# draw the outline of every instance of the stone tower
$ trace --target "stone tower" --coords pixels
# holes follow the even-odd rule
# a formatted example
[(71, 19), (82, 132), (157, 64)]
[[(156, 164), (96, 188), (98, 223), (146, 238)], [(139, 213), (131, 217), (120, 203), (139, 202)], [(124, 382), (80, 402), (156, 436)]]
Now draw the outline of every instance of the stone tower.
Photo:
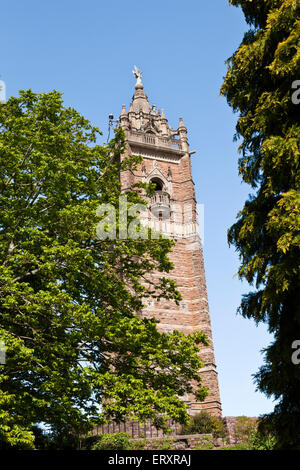
[(173, 129), (168, 123), (164, 111), (150, 105), (141, 80), (141, 72), (135, 67), (134, 75), (137, 79), (134, 96), (127, 112), (124, 104), (120, 117), (120, 125), (125, 131), (128, 154), (143, 156), (143, 163), (137, 172), (127, 171), (121, 174), (122, 189), (126, 191), (139, 181), (156, 183), (155, 193), (149, 201), (149, 209), (144, 217), (144, 221), (175, 240), (176, 244), (170, 257), (174, 264), (174, 270), (167, 276), (175, 280), (183, 299), (179, 306), (169, 301), (162, 302), (148, 301), (144, 314), (159, 319), (159, 330), (167, 332), (176, 329), (187, 334), (197, 330), (202, 330), (210, 340), (210, 346), (201, 348), (201, 356), (206, 366), (199, 371), (205, 385), (209, 387), (210, 394), (203, 403), (197, 402), (192, 394), (183, 398), (187, 403), (190, 415), (193, 415), (203, 409), (216, 416), (222, 416), (217, 374), (214, 355), (204, 267), (202, 247), (198, 229), (195, 193), (191, 167), (187, 130), (181, 117), (177, 129)]

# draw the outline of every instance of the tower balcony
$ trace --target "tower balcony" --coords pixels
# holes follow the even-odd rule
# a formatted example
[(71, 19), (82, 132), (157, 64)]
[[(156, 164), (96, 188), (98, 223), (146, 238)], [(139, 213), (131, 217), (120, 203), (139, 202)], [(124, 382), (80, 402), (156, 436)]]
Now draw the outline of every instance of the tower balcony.
[(170, 196), (167, 192), (163, 191), (156, 191), (155, 194), (150, 197), (150, 208), (151, 212), (155, 217), (160, 218), (165, 220), (170, 218), (171, 211), (170, 204)]
[(130, 142), (143, 144), (147, 146), (155, 146), (169, 149), (171, 150), (182, 151), (182, 144), (179, 139), (164, 137), (160, 137), (160, 136), (130, 131), (128, 136)]

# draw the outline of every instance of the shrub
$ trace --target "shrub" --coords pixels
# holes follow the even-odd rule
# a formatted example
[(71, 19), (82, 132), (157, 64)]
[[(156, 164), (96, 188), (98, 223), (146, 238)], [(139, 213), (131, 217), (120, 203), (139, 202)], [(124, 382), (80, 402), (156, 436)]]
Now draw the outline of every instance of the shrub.
[(236, 418), (236, 423), (234, 429), (234, 433), (235, 441), (238, 442), (244, 442), (248, 443), (250, 440), (252, 435), (256, 432), (257, 426), (258, 421), (257, 418), (252, 418), (244, 416), (240, 416)]
[(129, 434), (125, 433), (116, 433), (112, 434), (106, 434), (100, 435), (98, 441), (92, 446), (92, 450), (129, 450), (130, 448), (130, 440), (131, 438)]
[(237, 443), (237, 444), (224, 447), (218, 448), (217, 450), (225, 451), (227, 450), (231, 451), (232, 450), (252, 450), (248, 443), (243, 442), (239, 442), (241, 443)]
[(130, 450), (144, 450), (146, 445), (150, 442), (144, 439), (142, 440), (137, 440), (131, 441), (130, 446)]
[(96, 445), (101, 438), (101, 435), (91, 435), (93, 436), (88, 436), (82, 439), (81, 441), (80, 450), (89, 450), (93, 449), (93, 446)]
[(260, 432), (255, 432), (251, 437), (250, 441), (251, 449), (254, 450), (272, 450), (275, 448), (276, 442), (276, 438), (270, 434), (264, 434)]
[(205, 411), (201, 411), (200, 413), (192, 417), (191, 418), (189, 424), (183, 426), (181, 430), (181, 434), (213, 434), (214, 437), (226, 437), (226, 430), (223, 421), (219, 418), (212, 416)]
[(201, 444), (195, 447), (195, 450), (212, 450), (214, 447), (214, 445), (212, 441), (212, 436), (207, 436), (203, 437)]
[(168, 450), (172, 449), (172, 444), (174, 443), (174, 439), (168, 438), (162, 438), (160, 442), (160, 446), (159, 449), (162, 450)]

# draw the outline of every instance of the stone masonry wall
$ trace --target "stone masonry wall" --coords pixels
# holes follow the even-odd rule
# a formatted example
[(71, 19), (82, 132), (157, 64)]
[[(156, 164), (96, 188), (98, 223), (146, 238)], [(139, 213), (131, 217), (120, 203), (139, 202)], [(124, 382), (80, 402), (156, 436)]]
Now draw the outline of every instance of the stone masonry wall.
[(195, 434), (191, 435), (186, 435), (176, 436), (169, 438), (165, 438), (137, 439), (132, 440), (131, 443), (133, 443), (137, 449), (148, 450), (194, 450), (198, 447), (208, 447), (214, 448), (223, 447), (226, 443), (221, 439), (215, 438), (210, 434)]

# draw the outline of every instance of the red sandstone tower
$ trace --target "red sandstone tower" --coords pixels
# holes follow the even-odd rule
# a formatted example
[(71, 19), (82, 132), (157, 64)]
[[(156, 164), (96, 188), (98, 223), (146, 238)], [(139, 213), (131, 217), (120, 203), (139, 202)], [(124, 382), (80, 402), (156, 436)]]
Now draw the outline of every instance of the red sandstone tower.
[(197, 402), (192, 394), (184, 398), (187, 404), (191, 416), (203, 409), (216, 416), (222, 415), (212, 338), (202, 247), (198, 229), (196, 203), (191, 167), (187, 130), (180, 117), (178, 129), (172, 129), (168, 123), (163, 110), (159, 110), (149, 104), (141, 79), (141, 72), (135, 67), (134, 75), (137, 79), (134, 96), (127, 112), (124, 104), (120, 118), (120, 125), (125, 130), (128, 154), (142, 155), (143, 162), (138, 172), (122, 172), (121, 181), (124, 192), (139, 181), (156, 183), (155, 195), (149, 201), (149, 209), (144, 221), (176, 241), (171, 258), (174, 264), (174, 271), (168, 276), (175, 280), (183, 298), (179, 306), (169, 301), (161, 302), (148, 301), (144, 315), (157, 318), (160, 322), (159, 329), (166, 332), (177, 329), (187, 334), (201, 329), (210, 340), (210, 346), (201, 348), (201, 356), (205, 364), (204, 368), (199, 371), (205, 385), (209, 387), (210, 394), (203, 403)]

